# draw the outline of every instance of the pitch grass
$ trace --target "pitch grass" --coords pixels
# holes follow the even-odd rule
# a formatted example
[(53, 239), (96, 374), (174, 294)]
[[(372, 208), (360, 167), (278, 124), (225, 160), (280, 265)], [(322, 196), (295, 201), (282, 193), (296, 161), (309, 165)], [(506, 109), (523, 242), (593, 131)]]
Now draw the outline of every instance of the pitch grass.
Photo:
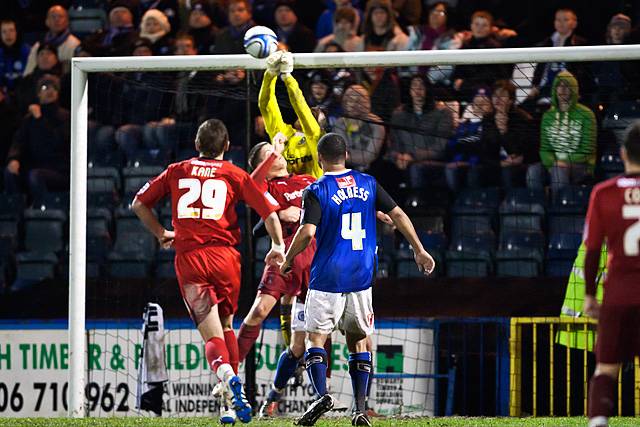
[[(415, 427), (419, 426), (434, 427), (501, 427), (505, 426), (514, 427), (584, 427), (588, 424), (586, 418), (581, 417), (567, 418), (481, 418), (445, 417), (443, 418), (428, 418), (398, 419), (390, 418), (373, 420), (373, 425), (377, 427)], [(206, 427), (219, 426), (217, 420), (210, 418), (190, 418), (172, 419), (132, 418), (102, 418), (76, 419), (54, 418), (49, 419), (41, 418), (26, 418), (16, 419), (0, 418), (0, 426), (38, 427), (42, 426), (53, 427), (80, 426), (120, 427), (139, 426), (181, 426)], [(293, 419), (280, 418), (267, 421), (255, 420), (247, 426), (266, 427), (286, 427), (293, 426)], [(612, 418), (610, 427), (636, 427), (640, 425), (640, 418)], [(315, 426), (324, 427), (350, 426), (350, 420), (346, 418), (322, 419)], [(239, 422), (235, 426), (242, 426)]]

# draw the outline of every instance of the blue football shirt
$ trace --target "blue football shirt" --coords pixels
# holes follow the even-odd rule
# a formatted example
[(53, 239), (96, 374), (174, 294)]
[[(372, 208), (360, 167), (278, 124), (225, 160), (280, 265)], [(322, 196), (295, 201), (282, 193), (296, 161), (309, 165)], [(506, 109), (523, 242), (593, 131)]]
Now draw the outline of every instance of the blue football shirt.
[(317, 225), (316, 236), (317, 249), (311, 266), (309, 288), (327, 292), (343, 293), (348, 292), (355, 292), (367, 289), (372, 285), (377, 268), (376, 241), (376, 209), (387, 213), (397, 205), (372, 176), (353, 170), (348, 170), (342, 173), (326, 173), (319, 179), (307, 187), (304, 195), (302, 224), (311, 223)]

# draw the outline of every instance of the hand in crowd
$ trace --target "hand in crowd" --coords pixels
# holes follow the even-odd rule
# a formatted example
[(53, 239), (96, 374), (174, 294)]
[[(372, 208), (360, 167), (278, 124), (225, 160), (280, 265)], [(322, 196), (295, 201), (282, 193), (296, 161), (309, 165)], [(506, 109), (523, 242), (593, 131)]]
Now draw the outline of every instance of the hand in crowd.
[(42, 113), (41, 108), (39, 104), (32, 104), (28, 106), (28, 111), (35, 119), (39, 119), (42, 117)]
[(300, 221), (301, 209), (295, 206), (291, 206), (287, 208), (279, 211), (278, 212), (278, 216), (281, 221), (284, 222), (294, 223)]
[(8, 162), (7, 169), (11, 174), (18, 175), (20, 170), (20, 163), (19, 161), (14, 159)]

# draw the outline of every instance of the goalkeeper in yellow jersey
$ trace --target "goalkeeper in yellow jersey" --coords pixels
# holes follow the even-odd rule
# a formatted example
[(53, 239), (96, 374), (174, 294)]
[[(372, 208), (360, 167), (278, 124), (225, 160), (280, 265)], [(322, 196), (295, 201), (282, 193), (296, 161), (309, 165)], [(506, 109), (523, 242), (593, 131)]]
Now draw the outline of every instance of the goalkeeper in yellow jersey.
[[(318, 141), (323, 134), (321, 125), (325, 120), (324, 114), (318, 109), (313, 110), (309, 107), (297, 82), (291, 74), (294, 66), (292, 53), (284, 51), (276, 51), (266, 59), (267, 68), (265, 72), (259, 95), (259, 108), (264, 121), (267, 133), (272, 140), (279, 131), (288, 139), (282, 155), (287, 161), (287, 170), (294, 174), (307, 174), (318, 178), (322, 175), (322, 171), (318, 163), (317, 148)], [(275, 89), (278, 74), (286, 86), (290, 102), (299, 120), (293, 126), (284, 122), (275, 94)]]

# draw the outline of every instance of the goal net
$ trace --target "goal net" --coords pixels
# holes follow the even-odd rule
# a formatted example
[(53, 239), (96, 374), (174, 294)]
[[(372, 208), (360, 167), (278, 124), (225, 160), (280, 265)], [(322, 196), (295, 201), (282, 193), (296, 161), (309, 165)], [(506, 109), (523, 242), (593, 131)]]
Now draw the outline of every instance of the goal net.
[[(636, 116), (632, 86), (615, 91), (598, 82), (598, 64), (634, 64), (640, 53), (634, 46), (549, 49), (503, 49), (497, 50), (295, 55), (295, 76), (308, 106), (322, 109), (324, 131), (338, 132), (348, 140), (350, 167), (372, 174), (410, 215), (425, 246), (439, 263), (433, 279), (421, 279), (408, 244), (390, 226), (378, 225), (378, 282), (373, 289), (377, 328), (373, 338), (374, 377), (369, 399), (370, 408), (384, 415), (440, 415), (454, 411), (457, 391), (456, 372), (451, 342), (461, 336), (445, 336), (418, 289), (429, 281), (490, 280), (568, 276), (578, 246), (590, 184), (621, 171), (616, 146), (627, 123)], [(187, 315), (176, 284), (172, 251), (161, 251), (128, 207), (136, 191), (171, 162), (195, 156), (193, 140), (199, 122), (212, 117), (223, 119), (230, 131), (231, 149), (224, 157), (245, 169), (248, 149), (273, 134), (273, 124), (262, 114), (258, 100), (263, 80), (264, 62), (243, 55), (218, 57), (81, 58), (73, 61), (70, 248), (69, 415), (108, 416), (151, 414), (136, 409), (138, 373), (143, 342), (142, 315), (147, 302), (161, 306), (164, 330), (162, 348), (167, 376), (161, 400), (162, 416), (216, 416), (218, 407), (211, 393), (216, 380), (208, 369), (201, 339)], [(260, 403), (268, 392), (283, 345), (275, 308), (256, 343), (255, 358), (241, 366), (251, 398)], [(242, 229), (243, 287), (235, 327), (251, 306), (262, 271), (267, 241), (250, 237), (255, 218), (239, 209), (239, 223)], [(331, 392), (350, 412), (351, 388), (344, 337), (335, 332), (331, 348)], [(279, 411), (286, 415), (301, 414), (315, 398), (305, 374), (302, 385), (289, 385)], [(284, 84), (278, 79), (272, 98), (281, 110), (282, 122), (293, 125), (298, 119)], [(154, 209), (163, 224), (171, 227), (171, 205), (163, 201)], [(485, 360), (499, 371), (496, 354)]]

